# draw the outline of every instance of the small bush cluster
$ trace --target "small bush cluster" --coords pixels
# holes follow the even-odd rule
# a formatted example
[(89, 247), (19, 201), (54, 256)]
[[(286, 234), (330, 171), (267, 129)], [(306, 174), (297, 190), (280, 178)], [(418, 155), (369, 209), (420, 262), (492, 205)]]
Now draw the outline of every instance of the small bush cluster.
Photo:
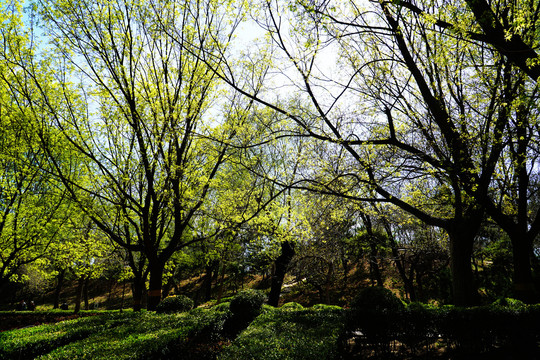
[(156, 313), (165, 313), (184, 312), (188, 311), (192, 309), (194, 305), (194, 301), (190, 298), (184, 295), (179, 295), (175, 296), (171, 296), (164, 299), (160, 302), (156, 308)]

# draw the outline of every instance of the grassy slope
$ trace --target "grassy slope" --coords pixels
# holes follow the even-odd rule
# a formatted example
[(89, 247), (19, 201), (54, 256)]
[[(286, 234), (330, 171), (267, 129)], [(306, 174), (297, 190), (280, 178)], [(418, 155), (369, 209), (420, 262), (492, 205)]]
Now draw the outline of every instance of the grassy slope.
[[(198, 309), (183, 314), (161, 315), (146, 312), (134, 313), (105, 312), (94, 316), (0, 333), (0, 359), (143, 359), (161, 359), (174, 358), (178, 351), (200, 351), (194, 346), (185, 346), (189, 341), (193, 341), (205, 327), (220, 328), (228, 312), (221, 306), (219, 311)], [(222, 359), (310, 359), (315, 357), (329, 359), (336, 350), (336, 341), (342, 325), (341, 310), (336, 308), (304, 309), (300, 307), (288, 307), (277, 309), (266, 307), (264, 312), (223, 352)], [(215, 343), (202, 343), (204, 347), (216, 346), (219, 352), (225, 342), (218, 336), (210, 340)], [(203, 358), (196, 354), (183, 354), (184, 358)]]

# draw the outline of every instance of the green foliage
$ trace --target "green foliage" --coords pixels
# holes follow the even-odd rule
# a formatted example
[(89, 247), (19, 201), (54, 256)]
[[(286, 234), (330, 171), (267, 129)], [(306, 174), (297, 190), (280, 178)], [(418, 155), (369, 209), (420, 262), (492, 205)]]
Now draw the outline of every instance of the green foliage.
[(170, 357), (181, 348), (186, 346), (186, 342), (202, 333), (217, 334), (221, 333), (228, 314), (223, 312), (218, 312), (200, 309), (195, 309), (187, 313), (156, 315), (150, 312), (126, 312), (122, 313), (110, 312), (94, 316), (54, 324), (4, 332), (0, 334), (0, 359), (28, 359), (33, 358), (50, 359), (158, 359)]
[(389, 313), (393, 313), (401, 311), (404, 307), (403, 303), (396, 296), (393, 292), (383, 287), (369, 287), (361, 290), (354, 299), (350, 307), (357, 310), (379, 311)]
[(253, 321), (247, 329), (242, 332), (229, 348), (225, 348), (219, 359), (224, 360), (235, 360), (239, 359), (246, 360), (252, 359), (263, 360), (280, 360), (293, 359), (297, 360), (320, 359), (334, 359), (339, 352), (338, 347), (338, 338), (343, 328), (343, 311), (338, 309), (325, 309), (317, 310), (311, 309), (297, 310), (274, 308), (262, 314)]
[(522, 301), (517, 299), (511, 298), (500, 298), (498, 299), (492, 303), (492, 305), (512, 308), (516, 308), (518, 309), (523, 307), (527, 305)]
[(321, 304), (317, 304), (312, 307), (313, 310), (342, 310), (342, 307), (335, 305)]
[(212, 310), (215, 311), (221, 312), (230, 311), (230, 302), (221, 302), (221, 303), (216, 305), (212, 307)]
[[(364, 313), (364, 318), (355, 318), (355, 322), (347, 321), (344, 339), (354, 339), (356, 346), (355, 352), (360, 352), (364, 349), (374, 350), (380, 353), (386, 352), (392, 347), (396, 340), (401, 344), (401, 350), (409, 349), (414, 352), (422, 348), (427, 349), (443, 346), (449, 352), (459, 357), (465, 354), (486, 354), (498, 351), (502, 353), (519, 354), (519, 358), (530, 358), (531, 354), (537, 354), (536, 339), (540, 338), (540, 306), (507, 307), (493, 306), (467, 308), (448, 306), (438, 308), (418, 303), (410, 303), (403, 311), (395, 313), (391, 317), (382, 309)], [(361, 333), (366, 337), (357, 337), (357, 333)]]
[(95, 332), (96, 328), (103, 328), (109, 326), (111, 320), (118, 316), (115, 314), (108, 314), (110, 315), (88, 317), (35, 327), (26, 328), (0, 333), (0, 359), (19, 359), (23, 358), (28, 359), (44, 354), (58, 347), (86, 338)]
[(280, 308), (281, 310), (285, 310), (294, 311), (303, 310), (304, 308), (301, 304), (294, 302), (290, 302), (283, 304)]
[(249, 318), (253, 318), (257, 316), (260, 312), (263, 304), (266, 299), (266, 296), (263, 292), (258, 290), (248, 289), (239, 292), (230, 302), (230, 310), (235, 317)]
[(184, 295), (177, 295), (175, 296), (171, 296), (164, 299), (160, 302), (156, 309), (156, 313), (167, 313), (180, 312), (184, 312), (188, 311), (192, 309), (194, 305), (194, 301), (190, 298)]

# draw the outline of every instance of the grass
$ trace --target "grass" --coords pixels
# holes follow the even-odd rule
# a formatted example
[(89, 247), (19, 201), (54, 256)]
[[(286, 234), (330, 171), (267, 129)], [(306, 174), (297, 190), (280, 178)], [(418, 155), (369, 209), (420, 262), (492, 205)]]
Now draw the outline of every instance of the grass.
[(96, 359), (155, 359), (167, 357), (175, 348), (194, 334), (213, 323), (219, 321), (223, 313), (216, 311), (198, 309), (188, 313), (159, 315), (145, 312), (136, 313), (132, 312), (107, 312), (95, 316), (65, 321), (55, 324), (19, 329), (0, 333), (0, 359)]

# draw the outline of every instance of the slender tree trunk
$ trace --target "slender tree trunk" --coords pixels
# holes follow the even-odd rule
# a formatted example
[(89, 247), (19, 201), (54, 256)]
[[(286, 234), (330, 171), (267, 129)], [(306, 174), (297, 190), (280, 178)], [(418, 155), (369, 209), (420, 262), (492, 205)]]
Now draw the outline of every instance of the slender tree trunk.
[(81, 298), (82, 296), (85, 279), (85, 276), (81, 276), (78, 280), (78, 284), (76, 292), (75, 304), (74, 313), (79, 313), (81, 305)]
[(66, 270), (65, 269), (61, 269), (57, 277), (57, 283), (55, 289), (54, 295), (53, 306), (54, 310), (59, 308), (60, 296), (63, 285)]
[(369, 257), (370, 269), (370, 273), (372, 277), (372, 282), (376, 283), (377, 286), (384, 286), (384, 284), (378, 262), (378, 250), (376, 244), (374, 243), (375, 239), (370, 236), (370, 252)]
[(326, 278), (325, 291), (325, 303), (327, 304), (331, 304), (330, 293), (331, 286), (333, 282), (334, 272), (334, 264), (331, 262), (329, 262), (329, 267)]
[(212, 291), (212, 286), (213, 274), (215, 270), (216, 266), (218, 262), (216, 260), (212, 260), (206, 267), (205, 272), (205, 276), (203, 281), (204, 297), (204, 301), (206, 302), (210, 300), (211, 299)]
[(162, 290), (162, 281), (164, 268), (164, 264), (158, 261), (153, 262), (149, 262), (150, 274), (148, 294), (147, 301), (147, 310), (154, 311), (161, 300)]
[(269, 295), (268, 304), (272, 306), (277, 307), (278, 306), (281, 290), (286, 272), (291, 261), (295, 253), (294, 249), (293, 244), (288, 241), (284, 241), (281, 245), (281, 255), (276, 259), (275, 264), (275, 270), (272, 276), (271, 286), (271, 290)]
[(224, 262), (221, 267), (221, 275), (218, 288), (219, 288), (218, 291), (217, 299), (216, 303), (219, 304), (221, 301), (223, 295), (224, 287), (224, 281), (226, 270), (226, 265)]
[(124, 306), (125, 296), (126, 282), (127, 281), (123, 280), (122, 293), (120, 309), (120, 312), (123, 312)]
[(88, 275), (85, 279), (83, 287), (83, 299), (85, 306), (85, 310), (89, 310), (89, 301), (88, 290), (89, 282), (89, 278)]

